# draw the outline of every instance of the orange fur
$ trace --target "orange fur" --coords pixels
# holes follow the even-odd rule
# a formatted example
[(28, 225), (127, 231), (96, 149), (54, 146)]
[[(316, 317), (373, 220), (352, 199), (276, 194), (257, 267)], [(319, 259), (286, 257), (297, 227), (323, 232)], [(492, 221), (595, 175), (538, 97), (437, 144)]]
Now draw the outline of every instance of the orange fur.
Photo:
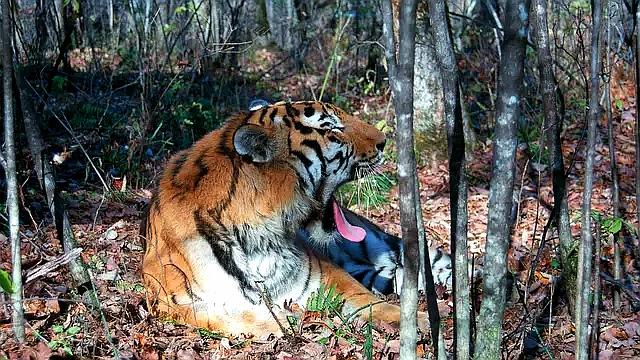
[[(292, 163), (296, 151), (304, 150), (314, 156), (314, 143), (322, 151), (338, 142), (352, 147), (354, 159), (364, 162), (380, 157), (385, 135), (374, 127), (359, 120), (332, 105), (316, 102), (278, 103), (246, 114), (235, 115), (221, 128), (208, 134), (188, 149), (177, 153), (168, 163), (141, 230), (146, 242), (142, 276), (147, 292), (147, 301), (150, 311), (157, 316), (166, 315), (179, 321), (228, 333), (280, 334), (277, 322), (264, 316), (265, 305), (254, 299), (254, 303), (247, 302), (261, 283), (253, 280), (254, 273), (278, 264), (271, 264), (268, 256), (254, 269), (248, 254), (244, 258), (243, 247), (260, 247), (263, 237), (242, 238), (241, 231), (251, 234), (264, 234), (288, 246), (294, 240), (279, 239), (277, 235), (289, 236), (323, 210), (325, 197), (312, 198), (303, 186), (305, 181)], [(290, 288), (291, 300), (305, 301), (311, 289), (307, 288), (320, 282), (335, 286), (345, 299), (345, 313), (373, 303), (372, 315), (375, 320), (399, 324), (399, 307), (385, 303), (378, 303), (379, 299), (343, 270), (306, 250), (298, 250), (291, 246), (301, 269), (300, 273), (307, 272), (306, 282), (302, 281), (300, 295)], [(256, 160), (264, 154), (258, 153), (251, 159), (239, 155), (236, 134), (246, 128), (257, 129), (268, 141), (267, 162), (261, 163)], [(322, 184), (316, 192), (321, 193), (331, 175), (326, 170), (321, 177), (309, 175), (307, 182)], [(342, 127), (336, 128), (321, 123), (324, 115)], [(276, 313), (284, 323), (285, 310), (276, 309)], [(309, 126), (312, 112), (315, 120), (322, 113), (318, 121)], [(421, 314), (420, 327), (425, 328), (425, 317)], [(361, 311), (360, 315), (367, 318), (370, 311)], [(279, 294), (279, 288), (270, 289)]]

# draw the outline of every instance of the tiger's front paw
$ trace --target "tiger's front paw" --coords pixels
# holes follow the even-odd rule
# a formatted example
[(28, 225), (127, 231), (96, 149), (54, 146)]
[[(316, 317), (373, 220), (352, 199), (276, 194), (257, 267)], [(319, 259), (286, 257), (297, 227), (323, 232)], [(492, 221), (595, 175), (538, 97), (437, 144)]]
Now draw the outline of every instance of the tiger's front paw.
[(264, 298), (261, 290), (260, 289), (259, 284), (254, 284), (252, 285), (248, 285), (243, 287), (242, 290), (244, 297), (250, 302), (254, 305), (257, 305), (262, 303)]

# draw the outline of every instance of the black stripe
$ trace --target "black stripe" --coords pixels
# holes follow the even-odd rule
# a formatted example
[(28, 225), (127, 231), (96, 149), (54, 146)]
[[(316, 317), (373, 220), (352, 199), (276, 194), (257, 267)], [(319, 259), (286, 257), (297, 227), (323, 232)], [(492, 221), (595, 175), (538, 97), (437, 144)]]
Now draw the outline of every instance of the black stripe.
[(310, 179), (312, 183), (312, 185), (315, 184), (315, 179), (309, 168), (313, 165), (312, 161), (306, 157), (306, 155), (299, 151), (295, 150), (294, 149), (291, 153), (299, 159), (302, 163), (305, 168)]
[(269, 117), (272, 123), (276, 122), (275, 121), (275, 118), (278, 112), (277, 108), (273, 108), (270, 114), (269, 113)]
[(182, 168), (187, 160), (189, 153), (188, 151), (185, 151), (178, 154), (177, 153), (177, 157), (174, 163), (174, 166), (171, 171), (171, 182), (174, 187), (178, 187), (178, 188), (182, 187), (182, 185), (176, 178), (179, 174), (180, 173)]
[(198, 173), (196, 175), (194, 185), (194, 189), (198, 188), (201, 180), (208, 174), (209, 170), (208, 166), (207, 165), (204, 161), (204, 154), (200, 154), (196, 160), (195, 159), (195, 164), (198, 169)]
[(443, 257), (443, 253), (440, 249), (436, 249), (436, 255), (433, 260), (432, 258), (431, 261), (432, 266)]
[(293, 118), (297, 118), (300, 114), (300, 111), (295, 108), (291, 103), (287, 102), (285, 105), (285, 107), (287, 114), (288, 115)]
[(314, 129), (314, 128), (306, 126), (300, 122), (294, 119), (294, 128), (300, 132), (301, 134), (306, 135), (313, 133)]
[(298, 171), (296, 168), (293, 169), (296, 174), (298, 180), (301, 186), (304, 190), (307, 190), (311, 187)]
[(349, 273), (352, 277), (362, 284), (368, 288), (370, 288), (370, 285), (366, 285), (362, 282), (364, 281), (366, 276), (370, 273), (369, 272), (368, 270), (363, 270), (359, 269), (358, 271), (353, 270), (350, 272)]
[(303, 288), (301, 292), (301, 297), (306, 292), (310, 283), (312, 269), (311, 262), (312, 259), (308, 252), (307, 255), (308, 259), (307, 274), (307, 275)]
[(364, 285), (369, 289), (371, 289), (379, 275), (383, 270), (382, 268), (380, 269), (378, 269), (372, 272), (372, 274), (367, 285)]
[(261, 110), (259, 120), (259, 124), (263, 125), (265, 124), (264, 119), (269, 108), (265, 107)]
[(354, 154), (354, 148), (350, 146), (347, 146), (347, 152), (343, 162), (342, 161), (337, 170), (340, 170), (344, 164), (344, 166), (345, 170), (347, 167), (349, 162), (347, 160), (351, 158)]
[(317, 157), (321, 164), (321, 172), (322, 176), (326, 176), (326, 164), (325, 159), (322, 153), (322, 150), (318, 142), (313, 140), (312, 140), (307, 139), (303, 140), (301, 144), (310, 148), (314, 151)]
[(309, 118), (313, 116), (315, 113), (316, 112), (312, 105), (309, 105), (304, 108), (304, 113), (305, 117)]
[(238, 266), (233, 258), (233, 249), (227, 242), (223, 241), (216, 231), (214, 227), (206, 222), (200, 215), (198, 211), (196, 210), (193, 215), (198, 233), (205, 238), (218, 262), (225, 271), (231, 276), (237, 279), (240, 284), (242, 289), (249, 289), (253, 290), (249, 283), (245, 274)]

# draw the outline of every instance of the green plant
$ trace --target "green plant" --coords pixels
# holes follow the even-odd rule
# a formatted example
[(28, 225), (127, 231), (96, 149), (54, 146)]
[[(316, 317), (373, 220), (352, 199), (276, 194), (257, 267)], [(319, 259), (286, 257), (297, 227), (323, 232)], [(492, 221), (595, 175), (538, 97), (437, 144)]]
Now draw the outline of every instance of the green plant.
[(51, 350), (55, 351), (61, 349), (65, 354), (69, 356), (73, 356), (73, 352), (71, 347), (71, 343), (75, 338), (76, 335), (80, 332), (81, 328), (78, 326), (71, 326), (65, 329), (63, 325), (53, 325), (52, 329), (54, 336), (51, 341), (48, 342), (48, 346)]
[(348, 207), (353, 205), (358, 204), (366, 208), (375, 207), (388, 203), (388, 194), (395, 184), (395, 178), (390, 174), (379, 173), (381, 174), (371, 175), (345, 184), (339, 188), (336, 194), (341, 203)]
[(144, 291), (144, 286), (140, 283), (131, 283), (125, 280), (116, 280), (115, 283), (116, 288), (121, 291), (132, 291), (138, 293), (143, 293)]
[(335, 285), (328, 286), (321, 284), (317, 292), (313, 292), (307, 301), (307, 305), (306, 307), (308, 311), (319, 312), (324, 314), (335, 313), (339, 313), (344, 301), (342, 294), (338, 293)]
[(596, 224), (600, 226), (600, 230), (606, 235), (611, 234), (616, 234), (620, 232), (625, 224), (625, 222), (622, 218), (616, 217), (606, 217), (601, 213), (597, 211), (592, 211), (591, 217), (595, 220)]
[(2, 269), (0, 269), (0, 289), (5, 292), (10, 294), (14, 293), (15, 290), (9, 274), (8, 272)]
[(64, 90), (65, 86), (67, 82), (67, 78), (63, 76), (57, 75), (51, 79), (51, 88), (52, 92), (57, 93), (62, 93)]
[(540, 164), (550, 165), (550, 159), (551, 159), (549, 150), (540, 144), (541, 135), (541, 120), (531, 122), (518, 128), (518, 141), (527, 144), (532, 160)]
[(210, 330), (203, 328), (199, 328), (195, 329), (195, 331), (199, 336), (205, 340), (219, 340), (223, 338), (223, 337), (225, 337), (218, 333), (210, 331)]

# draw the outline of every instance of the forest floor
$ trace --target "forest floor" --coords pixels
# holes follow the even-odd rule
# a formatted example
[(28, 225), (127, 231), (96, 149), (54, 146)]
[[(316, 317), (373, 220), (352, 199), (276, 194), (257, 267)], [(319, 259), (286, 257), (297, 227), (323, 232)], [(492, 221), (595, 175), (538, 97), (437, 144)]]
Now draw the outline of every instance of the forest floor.
[[(66, 267), (60, 267), (25, 283), (28, 342), (20, 346), (12, 338), (8, 305), (0, 306), (0, 359), (43, 359), (55, 356), (70, 356), (82, 358), (112, 358), (116, 350), (121, 358), (134, 359), (176, 358), (181, 359), (364, 359), (371, 348), (374, 359), (397, 359), (399, 343), (397, 329), (368, 329), (366, 324), (353, 323), (343, 326), (317, 325), (321, 322), (339, 324), (336, 318), (305, 322), (297, 335), (285, 338), (266, 338), (224, 337), (216, 333), (150, 317), (147, 311), (140, 276), (143, 245), (138, 236), (140, 217), (151, 196), (153, 187), (142, 187), (124, 192), (117, 196), (102, 193), (99, 186), (81, 183), (66, 187), (63, 195), (84, 260), (90, 268), (102, 307), (98, 316), (91, 312), (78, 294), (68, 291), (73, 287)], [(558, 238), (554, 231), (549, 234), (526, 299), (524, 289), (553, 201), (549, 169), (527, 160), (525, 146), (520, 146), (518, 152), (518, 178), (515, 189), (519, 204), (508, 261), (515, 279), (505, 316), (503, 354), (504, 359), (527, 358), (573, 359), (574, 328), (566, 301), (555, 292), (558, 262), (555, 253)], [(622, 295), (621, 309), (613, 309), (611, 286), (604, 284), (600, 324), (599, 359), (632, 358), (640, 357), (640, 316), (627, 295)], [(447, 161), (431, 161), (418, 169), (425, 226), (431, 244), (448, 249), (450, 222)], [(480, 260), (485, 246), (492, 149), (490, 139), (476, 145), (468, 164), (469, 190), (469, 251)], [(635, 227), (634, 166), (634, 129), (635, 99), (625, 98), (621, 108), (615, 110), (615, 141), (618, 159), (625, 224)], [(571, 164), (568, 173), (568, 197), (574, 238), (579, 239), (585, 149), (584, 124), (580, 121), (566, 126), (563, 137), (566, 164)], [(23, 269), (26, 273), (63, 253), (53, 226), (36, 220), (25, 212), (28, 222), (22, 226)], [(592, 207), (602, 221), (612, 216), (609, 155), (605, 120), (600, 126)], [(388, 202), (371, 209), (355, 208), (392, 233), (399, 234), (397, 186), (386, 195)], [(389, 97), (382, 95), (358, 98), (353, 107), (370, 118), (387, 118)], [(624, 255), (626, 283), (632, 294), (640, 294), (637, 261), (630, 255)], [(613, 248), (610, 238), (603, 237), (602, 270), (612, 275)], [(10, 269), (10, 253), (6, 238), (0, 238), (0, 268)], [(293, 89), (303, 81), (301, 76), (283, 82), (277, 87), (282, 93), (297, 94)], [(452, 308), (450, 293), (443, 292), (440, 301), (440, 311), (450, 315)], [(452, 317), (446, 315), (443, 326), (447, 346), (452, 345)], [(632, 241), (627, 234), (624, 238), (627, 249)], [(320, 76), (306, 81), (319, 82)], [(476, 310), (480, 303), (475, 295)], [(429, 350), (420, 345), (421, 353)]]

